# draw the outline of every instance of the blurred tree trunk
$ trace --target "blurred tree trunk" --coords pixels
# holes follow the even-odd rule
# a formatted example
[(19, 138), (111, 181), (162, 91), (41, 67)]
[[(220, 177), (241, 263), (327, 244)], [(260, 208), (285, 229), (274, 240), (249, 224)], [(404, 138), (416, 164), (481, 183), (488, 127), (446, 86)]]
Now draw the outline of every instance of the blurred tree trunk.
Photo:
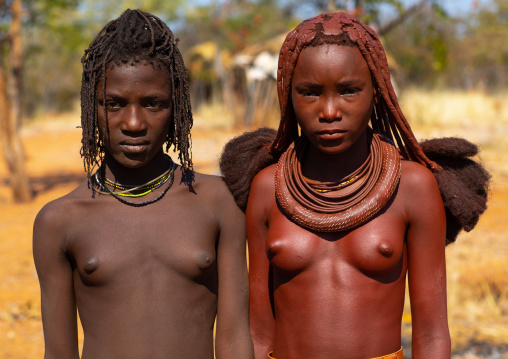
[(21, 23), (22, 11), (21, 0), (13, 0), (10, 10), (11, 12), (11, 22), (7, 42), (9, 47), (8, 54), (8, 61), (9, 65), (7, 71), (6, 61), (0, 62), (0, 104), (2, 109), (0, 115), (1, 133), (4, 145), (4, 154), (7, 165), (11, 174), (10, 182), (13, 193), (13, 197), (16, 202), (25, 202), (30, 200), (32, 196), (28, 179), (25, 169), (25, 160), (23, 147), (19, 133), (21, 118), (21, 84), (23, 53), (21, 41)]
[(335, 1), (336, 0), (328, 0), (328, 5), (327, 12), (329, 13), (333, 13), (337, 11), (337, 7)]
[(380, 28), (378, 32), (379, 36), (383, 36), (405, 21), (405, 20), (419, 12), (428, 4), (427, 0), (420, 0), (412, 5), (401, 13), (395, 18), (391, 21)]

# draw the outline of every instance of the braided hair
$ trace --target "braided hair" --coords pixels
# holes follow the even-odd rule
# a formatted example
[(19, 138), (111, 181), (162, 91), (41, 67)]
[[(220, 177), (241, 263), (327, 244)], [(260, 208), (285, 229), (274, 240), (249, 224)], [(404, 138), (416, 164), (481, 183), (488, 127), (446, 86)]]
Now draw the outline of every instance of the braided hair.
[(292, 79), (299, 55), (307, 47), (334, 44), (358, 48), (370, 69), (377, 98), (371, 117), (371, 123), (374, 130), (383, 134), (391, 140), (398, 149), (403, 158), (423, 164), (432, 171), (438, 183), (445, 207), (447, 222), (446, 244), (454, 242), (460, 230), (472, 231), (487, 206), (490, 175), (482, 165), (469, 158), (478, 154), (478, 147), (464, 139), (454, 138), (435, 139), (418, 143), (398, 103), (396, 95), (390, 79), (390, 74), (386, 57), (383, 47), (375, 32), (369, 27), (350, 15), (339, 12), (320, 15), (304, 21), (288, 34), (280, 51), (277, 75), (277, 86), (281, 116), (278, 131), (266, 128), (246, 133), (231, 140), (224, 148), (220, 161), (220, 168), (225, 180), (239, 207), (245, 211), (252, 180), (260, 170), (273, 163), (277, 162), (279, 158), (298, 137), (298, 126), (291, 98)]
[(277, 85), (281, 115), (281, 119), (277, 135), (269, 150), (275, 155), (282, 154), (298, 136), (298, 128), (290, 95), (293, 75), (300, 52), (307, 47), (318, 46), (325, 44), (333, 44), (357, 47), (367, 63), (373, 78), (376, 91), (379, 97), (371, 116), (371, 122), (374, 130), (382, 133), (396, 143), (402, 155), (406, 159), (416, 161), (434, 170), (438, 170), (439, 166), (424, 154), (402, 112), (398, 103), (390, 78), (390, 74), (386, 57), (383, 47), (375, 32), (369, 27), (350, 15), (340, 12), (336, 13), (320, 15), (304, 21), (288, 34), (283, 44), (280, 52), (277, 75)]
[[(190, 130), (193, 124), (187, 75), (182, 56), (177, 46), (178, 42), (169, 28), (164, 22), (154, 15), (138, 10), (127, 9), (119, 18), (107, 23), (86, 49), (81, 61), (83, 67), (81, 93), (81, 111), (82, 145), (80, 153), (83, 159), (89, 182), (93, 168), (100, 165), (104, 158), (103, 139), (99, 136), (98, 122), (97, 85), (102, 80), (103, 92), (106, 87), (106, 70), (116, 65), (134, 64), (148, 64), (168, 71), (171, 85), (172, 124), (169, 129), (166, 140), (166, 152), (172, 144), (178, 152), (183, 174), (182, 179), (189, 184), (192, 182), (192, 170), (191, 139)], [(106, 124), (108, 120), (106, 106), (104, 112)]]

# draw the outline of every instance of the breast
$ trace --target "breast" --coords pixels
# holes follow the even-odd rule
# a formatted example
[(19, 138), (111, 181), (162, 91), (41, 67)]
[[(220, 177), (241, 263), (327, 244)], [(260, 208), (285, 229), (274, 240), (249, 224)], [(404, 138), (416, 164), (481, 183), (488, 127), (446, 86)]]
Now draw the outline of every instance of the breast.
[(206, 279), (214, 276), (216, 272), (216, 239), (205, 232), (191, 229), (182, 230), (176, 229), (168, 230), (155, 227), (142, 227), (123, 231), (110, 231), (94, 228), (76, 231), (70, 239), (67, 249), (81, 281), (86, 286), (101, 286), (116, 282), (127, 283), (148, 276), (155, 276), (161, 280), (165, 278), (173, 280), (179, 277), (184, 280), (191, 280), (202, 283)]
[(341, 240), (341, 248), (344, 258), (352, 267), (373, 278), (383, 281), (397, 278), (405, 272), (405, 263), (404, 259), (405, 247), (405, 226), (396, 223), (384, 220), (383, 221), (377, 220), (352, 231)]
[(322, 247), (320, 241), (322, 240), (314, 234), (286, 220), (281, 220), (274, 225), (270, 225), (268, 230), (266, 242), (266, 252), (271, 264), (279, 271), (288, 274), (294, 275), (306, 269), (314, 263)]
[(277, 271), (287, 274), (295, 275), (313, 266), (317, 266), (326, 261), (328, 268), (332, 269), (331, 273), (344, 267), (344, 263), (349, 268), (355, 269), (368, 276), (382, 280), (390, 280), (401, 275), (405, 270), (405, 264), (403, 258), (405, 242), (405, 224), (398, 217), (388, 215), (379, 217), (358, 228), (346, 232), (328, 233), (318, 233), (307, 230), (286, 219), (285, 217), (272, 219), (269, 225), (266, 243), (266, 252), (271, 263)]

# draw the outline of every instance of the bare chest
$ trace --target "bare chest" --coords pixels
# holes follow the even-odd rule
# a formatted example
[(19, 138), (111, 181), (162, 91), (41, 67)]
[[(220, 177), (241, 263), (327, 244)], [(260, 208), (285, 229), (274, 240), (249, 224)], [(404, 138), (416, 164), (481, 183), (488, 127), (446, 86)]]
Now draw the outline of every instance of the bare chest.
[(179, 208), (175, 205), (162, 205), (139, 208), (127, 208), (123, 206), (116, 206), (116, 212), (105, 206), (97, 206), (92, 210), (87, 210), (85, 215), (69, 228), (66, 247), (69, 258), (83, 283), (88, 286), (97, 286), (143, 280), (143, 278), (155, 277), (161, 280), (172, 279), (203, 281), (216, 273), (216, 244), (220, 229), (212, 213), (190, 206)]
[(268, 222), (268, 230), (266, 244), (266, 251), (272, 265), (276, 271), (292, 276), (319, 268), (328, 268), (337, 271), (346, 268), (361, 272), (370, 276), (385, 276), (394, 271), (400, 272), (405, 246), (406, 223), (396, 206), (390, 205), (383, 212), (362, 226), (349, 231), (330, 233), (320, 233), (304, 229), (290, 220), (276, 207), (272, 210)]

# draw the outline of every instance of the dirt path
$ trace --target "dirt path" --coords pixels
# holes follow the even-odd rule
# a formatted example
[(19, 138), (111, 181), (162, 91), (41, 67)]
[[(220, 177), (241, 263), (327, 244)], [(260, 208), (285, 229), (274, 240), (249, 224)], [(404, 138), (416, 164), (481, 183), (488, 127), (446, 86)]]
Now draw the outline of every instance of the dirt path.
[[(43, 358), (43, 338), (40, 317), (39, 287), (33, 263), (31, 249), (32, 224), (37, 213), (45, 203), (67, 193), (85, 178), (79, 152), (81, 133), (73, 124), (66, 121), (31, 126), (23, 132), (28, 171), (36, 196), (32, 202), (25, 204), (13, 204), (7, 184), (7, 171), (4, 164), (0, 159), (0, 358), (15, 359)], [(472, 338), (477, 338), (479, 342), (499, 344), (508, 343), (508, 323), (508, 304), (503, 267), (496, 272), (487, 265), (494, 259), (508, 267), (508, 243), (506, 239), (508, 211), (508, 174), (502, 173), (496, 177), (491, 206), (475, 231), (460, 238), (459, 244), (447, 251), (449, 266), (449, 291), (450, 325), (454, 342), (459, 343), (458, 349), (466, 350)], [(217, 173), (217, 157), (225, 142), (234, 136), (236, 132), (198, 128), (193, 131), (193, 155), (196, 171), (208, 173)], [(508, 354), (498, 353), (474, 352), (470, 350), (460, 356), (464, 358), (489, 357), (508, 358)], [(485, 281), (490, 289), (476, 293), (477, 281), (481, 287)], [(492, 149), (492, 156), (497, 160), (496, 149)], [(410, 325), (410, 316), (406, 316), (406, 325)], [(461, 292), (471, 296), (464, 299)]]

